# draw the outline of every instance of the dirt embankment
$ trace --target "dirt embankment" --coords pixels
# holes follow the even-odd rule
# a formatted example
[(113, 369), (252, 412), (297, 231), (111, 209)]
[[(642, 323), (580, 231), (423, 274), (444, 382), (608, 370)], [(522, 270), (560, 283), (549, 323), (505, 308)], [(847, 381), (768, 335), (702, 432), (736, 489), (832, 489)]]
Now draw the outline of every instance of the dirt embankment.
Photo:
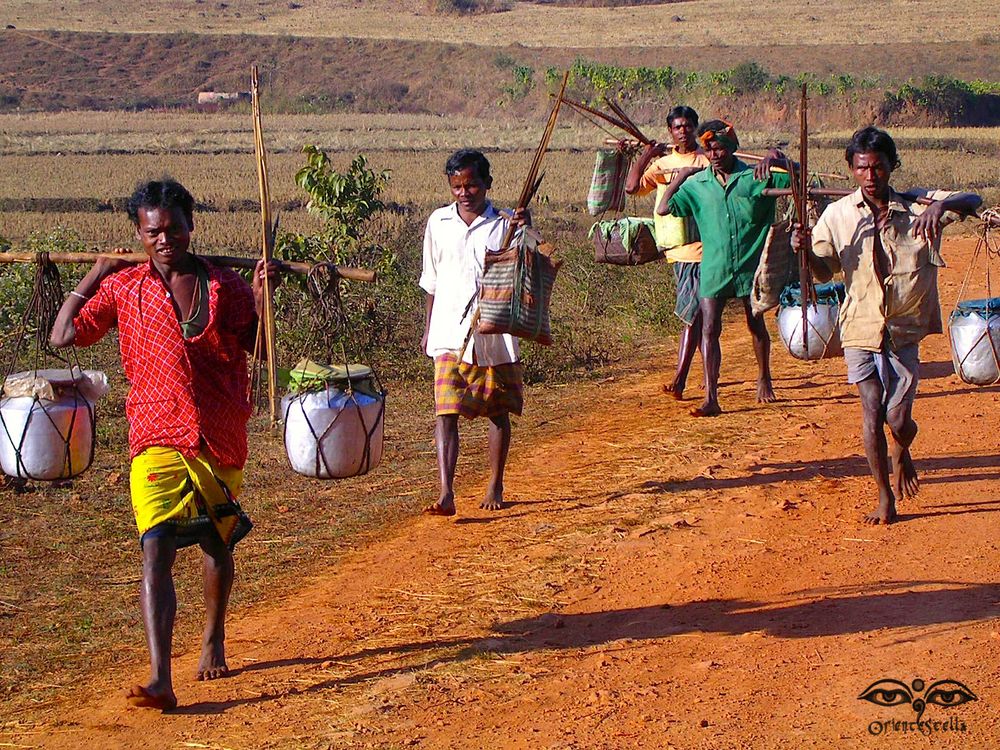
[[(922, 380), (914, 414), (922, 428), (913, 452), (924, 484), (918, 498), (902, 503), (900, 522), (890, 527), (864, 527), (859, 519), (874, 503), (874, 487), (859, 445), (859, 405), (839, 359), (810, 364), (792, 360), (775, 344), (776, 405), (754, 403), (753, 360), (746, 334), (735, 315), (724, 333), (723, 417), (693, 421), (687, 408), (660, 393), (664, 373), (652, 368), (602, 384), (581, 402), (571, 388), (550, 415), (553, 431), (535, 444), (515, 444), (508, 480), (512, 508), (495, 515), (474, 509), (484, 478), (461, 477), (457, 520), (419, 518), (304, 582), (298, 592), (276, 592), (273, 605), (230, 624), (228, 642), (233, 678), (213, 683), (191, 682), (198, 649), (190, 648), (175, 660), (180, 709), (171, 716), (126, 709), (119, 689), (145, 674), (141, 658), (123, 674), (104, 674), (64, 692), (59, 703), (19, 718), (0, 732), (2, 741), (37, 747), (136, 747), (719, 748), (926, 747), (929, 733), (936, 748), (990, 747), (1000, 729), (1000, 588), (995, 516), (1000, 510), (1000, 435), (994, 427), (999, 391), (962, 385), (952, 373), (945, 336), (931, 337), (922, 348)], [(880, 679), (900, 680), (904, 694), (918, 700), (939, 680), (958, 680), (975, 699), (958, 706), (954, 692), (927, 705), (919, 728), (913, 702), (881, 707), (858, 697)], [(946, 312), (954, 302), (973, 242), (950, 241), (941, 290)]]
[[(0, 110), (33, 109), (123, 109), (194, 106), (199, 91), (245, 91), (251, 64), (258, 63), (268, 105), (287, 110), (417, 112), (517, 117), (545, 112), (549, 102), (543, 78), (547, 68), (567, 68), (576, 58), (616, 65), (671, 66), (681, 71), (720, 71), (753, 60), (773, 74), (795, 76), (807, 70), (822, 78), (831, 74), (874, 75), (897, 81), (944, 74), (966, 79), (1000, 80), (1000, 59), (990, 41), (972, 43), (958, 55), (954, 44), (842, 45), (792, 45), (780, 47), (648, 47), (638, 54), (631, 48), (505, 48), (403, 41), (242, 35), (72, 33), (11, 30), (0, 31)], [(820, 98), (813, 102), (814, 123), (829, 127), (853, 127), (859, 121), (878, 118), (885, 104), (882, 90), (859, 90)], [(713, 105), (750, 125), (785, 125), (793, 120), (796, 112), (771, 96), (725, 96), (707, 91), (687, 98), (712, 97)], [(945, 124), (940, 113), (924, 113), (919, 107), (897, 114), (911, 124)], [(954, 124), (989, 124), (989, 114), (968, 106)], [(534, 85), (525, 96), (515, 78), (515, 66), (531, 68)]]

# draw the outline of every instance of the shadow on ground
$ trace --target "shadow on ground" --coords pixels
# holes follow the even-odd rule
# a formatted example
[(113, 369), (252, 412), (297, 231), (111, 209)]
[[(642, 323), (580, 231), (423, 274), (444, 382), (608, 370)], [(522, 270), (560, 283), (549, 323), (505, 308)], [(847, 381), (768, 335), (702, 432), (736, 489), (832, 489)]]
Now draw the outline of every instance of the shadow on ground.
[(471, 658), (484, 653), (514, 653), (558, 649), (577, 649), (624, 640), (657, 640), (690, 633), (718, 633), (734, 635), (760, 631), (776, 638), (830, 636), (894, 629), (957, 624), (1000, 616), (1000, 585), (943, 581), (902, 581), (881, 584), (876, 592), (859, 586), (817, 588), (794, 592), (787, 601), (769, 604), (743, 599), (695, 601), (607, 611), (566, 614), (547, 613), (498, 625), (492, 637), (461, 637), (424, 641), (322, 656), (309, 656), (253, 664), (240, 671), (248, 672), (331, 662), (342, 667), (374, 657), (410, 657), (407, 663), (320, 681), (301, 688), (292, 687), (227, 701), (197, 703), (175, 709), (178, 714), (218, 714), (245, 705), (250, 705), (357, 684)]

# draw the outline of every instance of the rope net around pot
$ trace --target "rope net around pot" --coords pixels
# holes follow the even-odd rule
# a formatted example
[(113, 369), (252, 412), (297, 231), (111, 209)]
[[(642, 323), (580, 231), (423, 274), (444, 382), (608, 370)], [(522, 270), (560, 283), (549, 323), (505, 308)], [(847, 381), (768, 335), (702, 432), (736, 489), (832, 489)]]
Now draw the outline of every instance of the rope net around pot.
[[(18, 478), (38, 481), (68, 479), (78, 475), (89, 468), (94, 458), (96, 422), (94, 402), (108, 390), (103, 374), (83, 370), (80, 366), (76, 347), (70, 347), (64, 357), (49, 345), (49, 336), (64, 298), (59, 270), (46, 253), (38, 253), (32, 292), (16, 330), (13, 344), (6, 356), (3, 381), (0, 387), (0, 455), (5, 473)], [(16, 373), (28, 346), (32, 349), (27, 359), (30, 366), (28, 372)], [(58, 361), (64, 368), (43, 369), (48, 359)], [(32, 445), (32, 441), (47, 439), (52, 445)]]
[[(304, 358), (290, 373), (291, 381), (300, 388), (283, 399), (283, 437), (290, 462), (295, 470), (317, 478), (339, 478), (367, 473), (380, 462), (384, 443), (385, 390), (374, 365), (350, 364), (345, 339), (351, 350), (355, 350), (352, 327), (340, 293), (340, 283), (333, 264), (316, 264), (307, 276), (307, 286), (310, 298), (310, 335), (306, 351), (322, 350), (328, 362), (339, 360), (342, 366), (319, 365)], [(343, 421), (353, 414), (357, 418), (363, 442), (363, 450), (357, 467), (343, 471), (332, 465), (324, 450), (324, 443), (338, 427), (348, 428)], [(309, 473), (296, 465), (289, 442), (289, 423), (296, 418), (291, 411), (296, 405), (315, 445)], [(321, 394), (328, 399), (331, 391), (342, 389), (345, 396), (331, 421), (324, 426), (320, 420), (311, 417), (305, 406), (310, 394)], [(365, 411), (376, 411), (366, 418)], [(366, 409), (376, 403), (376, 410)]]
[[(983, 221), (977, 229), (978, 240), (961, 288), (956, 306), (949, 317), (948, 326), (954, 369), (962, 381), (974, 385), (993, 385), (1000, 382), (1000, 298), (992, 295), (992, 264), (1000, 255), (1000, 205), (983, 211), (980, 215)], [(981, 265), (983, 275), (985, 298), (968, 299), (967, 295), (974, 275)]]
[[(842, 356), (843, 352), (839, 332), (839, 311), (845, 296), (844, 283), (832, 282), (814, 285), (816, 302), (807, 302), (807, 328), (803, 332), (801, 311), (802, 297), (798, 282), (785, 286), (780, 296), (777, 314), (779, 333), (787, 351), (796, 359), (811, 360)], [(803, 340), (807, 335), (810, 342), (807, 357)], [(817, 342), (823, 345), (818, 351), (813, 344)]]

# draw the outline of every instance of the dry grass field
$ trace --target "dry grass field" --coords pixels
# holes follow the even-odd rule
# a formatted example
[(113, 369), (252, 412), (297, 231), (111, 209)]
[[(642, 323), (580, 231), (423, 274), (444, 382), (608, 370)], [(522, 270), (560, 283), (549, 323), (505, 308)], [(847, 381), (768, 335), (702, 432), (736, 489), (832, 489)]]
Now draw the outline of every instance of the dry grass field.
[[(202, 203), (212, 209), (199, 218), (198, 241), (206, 248), (254, 247), (256, 243), (256, 181), (248, 116), (241, 114), (153, 113), (127, 114), (97, 112), (0, 116), (0, 152), (5, 167), (0, 172), (0, 236), (18, 243), (35, 231), (49, 231), (58, 225), (73, 228), (86, 243), (99, 245), (131, 242), (131, 232), (121, 214), (73, 206), (73, 201), (110, 201), (127, 196), (137, 181), (168, 173), (185, 183)], [(292, 180), (303, 159), (298, 151), (305, 142), (330, 150), (335, 166), (345, 167), (355, 153), (366, 153), (374, 167), (393, 170), (386, 199), (411, 209), (394, 221), (420, 223), (424, 212), (449, 200), (440, 171), (449, 151), (472, 144), (489, 152), (497, 173), (493, 195), (499, 204), (510, 204), (520, 188), (519, 180), (530, 160), (536, 130), (515, 122), (448, 117), (334, 114), (330, 115), (283, 115), (266, 118), (274, 201), (286, 206), (305, 197)], [(897, 185), (976, 189), (984, 193), (988, 205), (1000, 202), (1000, 129), (898, 129), (903, 166), (896, 178)], [(565, 216), (582, 232), (586, 228), (587, 216), (581, 213), (593, 164), (593, 151), (601, 145), (605, 134), (568, 113), (555, 133), (537, 209)], [(841, 145), (850, 133), (833, 131), (815, 133), (811, 164), (818, 170), (844, 173)], [(742, 132), (745, 147), (760, 150), (775, 142), (796, 142), (793, 132)], [(283, 211), (282, 226), (289, 231), (305, 231), (314, 224), (300, 208)], [(35, 210), (21, 210), (30, 198), (40, 204)], [(640, 214), (648, 211), (645, 200), (632, 209)], [(651, 127), (652, 136), (666, 137)]]
[(399, 0), (308, 2), (289, 3), (284, 0), (230, 0), (225, 4), (152, 0), (122, 14), (120, 4), (99, 0), (65, 0), (59, 13), (48, 12), (51, 4), (42, 0), (11, 0), (3, 5), (0, 24), (13, 24), (22, 30), (41, 29), (150, 33), (180, 31), (193, 33), (293, 35), (368, 38), (506, 46), (514, 42), (529, 47), (593, 48), (598, 47), (821, 45), (890, 38), (894, 44), (920, 42), (970, 42), (996, 32), (989, 20), (997, 8), (987, 0), (958, 0), (945, 4), (929, 0), (886, 0), (878, 4), (878, 13), (867, 0), (844, 0), (834, 3), (773, 0), (764, 6), (731, 0), (699, 0), (677, 4), (611, 8), (559, 7), (517, 2), (511, 11), (495, 16), (466, 18), (428, 14), (425, 4)]

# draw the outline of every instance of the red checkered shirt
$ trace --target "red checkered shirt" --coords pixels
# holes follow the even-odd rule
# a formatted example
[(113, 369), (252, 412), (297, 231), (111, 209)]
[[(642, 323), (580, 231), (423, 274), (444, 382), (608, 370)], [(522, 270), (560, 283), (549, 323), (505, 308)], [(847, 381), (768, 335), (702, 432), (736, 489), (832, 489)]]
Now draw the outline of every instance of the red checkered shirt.
[(253, 346), (257, 320), (253, 293), (244, 280), (233, 271), (205, 264), (209, 275), (209, 320), (204, 332), (191, 339), (184, 339), (166, 285), (150, 262), (119, 271), (103, 279), (96, 294), (86, 303), (74, 320), (76, 345), (90, 346), (117, 325), (123, 369), (131, 385), (126, 402), (131, 458), (152, 446), (175, 448), (188, 457), (196, 457), (203, 445), (222, 466), (243, 467), (247, 456), (246, 423), (250, 415), (246, 351)]

